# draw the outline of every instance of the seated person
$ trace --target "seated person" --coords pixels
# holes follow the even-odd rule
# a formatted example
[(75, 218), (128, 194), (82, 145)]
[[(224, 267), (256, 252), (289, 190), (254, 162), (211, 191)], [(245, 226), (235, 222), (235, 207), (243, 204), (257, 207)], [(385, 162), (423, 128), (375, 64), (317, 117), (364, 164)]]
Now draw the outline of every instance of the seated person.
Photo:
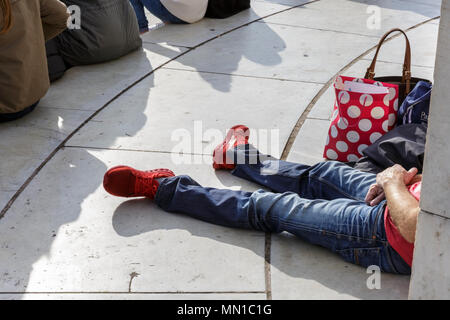
[(69, 15), (66, 6), (58, 0), (0, 0), (0, 49), (0, 93), (0, 122), (15, 120), (34, 110), (40, 100), (47, 92), (50, 84), (47, 69), (45, 45), (45, 41), (54, 37), (66, 28)]
[(154, 15), (165, 23), (181, 24), (194, 23), (202, 19), (205, 15), (208, 4), (208, 0), (130, 0), (134, 8), (138, 21), (140, 32), (144, 33), (148, 31), (148, 21), (145, 14), (144, 7)]
[(168, 212), (183, 213), (208, 222), (229, 227), (252, 229), (268, 232), (289, 232), (311, 243), (325, 247), (342, 256), (346, 261), (366, 267), (376, 265), (384, 272), (410, 274), (411, 269), (417, 218), (420, 210), (418, 200), (420, 196), (421, 180), (416, 168), (407, 171), (397, 164), (376, 175), (356, 170), (345, 164), (336, 161), (322, 162), (312, 166), (281, 161), (269, 156), (264, 156), (248, 144), (249, 130), (244, 126), (235, 126), (228, 133), (225, 141), (214, 150), (213, 165), (215, 169), (233, 170), (231, 174), (268, 187), (272, 192), (263, 191), (249, 192), (204, 188), (187, 175), (175, 176), (173, 172), (167, 169), (140, 171), (125, 166), (113, 167), (105, 173), (103, 185), (106, 191), (113, 195), (125, 197), (135, 197), (144, 196), (154, 200), (159, 207)]
[(137, 22), (132, 7), (127, 0), (61, 0), (70, 8), (72, 5), (80, 7), (80, 29), (74, 28), (70, 28), (64, 32), (55, 39), (57, 49), (68, 67), (72, 66), (94, 64), (109, 61), (123, 56), (141, 47), (142, 41), (139, 35)]

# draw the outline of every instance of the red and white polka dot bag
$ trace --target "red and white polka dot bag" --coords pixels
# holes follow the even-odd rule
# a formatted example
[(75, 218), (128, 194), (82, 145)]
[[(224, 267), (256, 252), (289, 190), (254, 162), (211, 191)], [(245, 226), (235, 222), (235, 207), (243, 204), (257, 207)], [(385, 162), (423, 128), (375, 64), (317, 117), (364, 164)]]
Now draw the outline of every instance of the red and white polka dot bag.
[(394, 128), (397, 119), (398, 101), (399, 90), (397, 85), (367, 79), (340, 76), (336, 77), (334, 85), (336, 97), (331, 123), (324, 152), (324, 158), (346, 162), (356, 161), (363, 156), (362, 151), (367, 147), (389, 131)]

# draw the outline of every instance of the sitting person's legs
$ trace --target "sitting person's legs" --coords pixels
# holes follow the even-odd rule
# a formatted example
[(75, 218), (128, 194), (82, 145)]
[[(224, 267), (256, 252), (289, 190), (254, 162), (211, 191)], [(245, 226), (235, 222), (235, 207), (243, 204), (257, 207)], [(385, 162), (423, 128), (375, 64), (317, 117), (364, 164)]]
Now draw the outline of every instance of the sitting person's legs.
[(182, 24), (186, 24), (186, 22), (182, 20), (175, 16), (167, 10), (161, 2), (160, 0), (140, 0), (147, 10), (148, 10), (155, 16), (165, 23)]
[(139, 29), (141, 34), (146, 32), (149, 31), (148, 26), (148, 21), (145, 14), (144, 5), (142, 1), (143, 0), (130, 0), (136, 14), (137, 19), (138, 21)]

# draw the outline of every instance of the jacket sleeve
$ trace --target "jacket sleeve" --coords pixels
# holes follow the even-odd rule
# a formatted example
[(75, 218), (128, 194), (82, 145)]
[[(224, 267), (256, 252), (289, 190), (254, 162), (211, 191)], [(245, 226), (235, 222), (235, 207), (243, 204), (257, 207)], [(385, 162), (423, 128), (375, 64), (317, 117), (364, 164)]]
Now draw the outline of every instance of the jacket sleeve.
[(40, 11), (43, 28), (46, 41), (56, 36), (67, 28), (67, 21), (70, 15), (67, 11), (67, 8), (65, 4), (58, 0), (40, 0)]

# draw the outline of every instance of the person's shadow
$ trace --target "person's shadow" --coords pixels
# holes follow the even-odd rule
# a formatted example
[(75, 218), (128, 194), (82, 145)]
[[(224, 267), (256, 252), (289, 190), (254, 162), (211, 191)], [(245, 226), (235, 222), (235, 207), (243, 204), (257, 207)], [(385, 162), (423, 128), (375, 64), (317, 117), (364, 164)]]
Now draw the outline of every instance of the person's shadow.
[[(82, 206), (92, 195), (96, 196), (96, 190), (102, 187), (102, 178), (109, 165), (93, 154), (89, 148), (72, 146), (62, 148), (55, 154), (16, 200), (0, 221), (2, 236), (0, 243), (0, 260), (2, 264), (0, 271), (0, 292), (20, 293), (14, 296), (18, 298), (30, 291), (40, 292), (50, 288), (53, 292), (58, 286), (55, 281), (64, 277), (70, 277), (71, 272), (79, 273), (82, 268), (77, 265), (77, 260), (70, 266), (65, 265), (65, 261), (57, 261), (62, 267), (58, 274), (42, 274), (42, 269), (39, 269), (39, 282), (29, 280), (33, 277), (33, 266), (44, 258), (52, 255), (51, 251), (58, 234), (62, 232), (69, 234), (75, 232), (68, 227), (79, 220), (81, 213), (87, 210)], [(84, 82), (78, 76), (89, 76), (89, 81), (109, 81), (104, 77), (112, 77), (113, 81), (121, 82), (118, 88), (123, 84), (137, 81), (136, 76), (152, 70), (152, 65), (142, 47), (125, 58), (93, 66), (71, 68), (62, 79), (58, 80), (55, 84), (61, 92), (57, 92), (46, 100), (40, 108), (23, 119), (15, 121), (12, 127), (19, 127), (29, 122), (32, 116), (34, 123), (39, 123), (39, 118), (47, 123), (64, 121), (66, 111), (61, 108), (59, 115), (57, 109), (44, 105), (50, 101), (54, 103), (62, 96), (80, 97), (80, 103), (90, 103), (83, 93), (89, 89), (90, 83)], [(150, 75), (139, 84), (139, 102), (135, 105), (133, 114), (129, 114), (123, 119), (131, 123), (122, 135), (132, 136), (144, 128), (147, 122), (147, 118), (143, 111), (157, 106), (147, 106), (148, 97), (154, 84), (154, 76)], [(69, 260), (75, 256), (81, 242), (67, 243), (66, 253), (59, 253)], [(106, 136), (101, 136), (102, 141), (111, 146), (118, 136)], [(121, 108), (120, 101), (111, 101), (107, 108)], [(84, 231), (91, 226), (85, 225), (80, 228), (78, 240), (82, 240)], [(97, 101), (107, 101), (105, 93), (99, 92)], [(105, 74), (104, 70), (110, 68), (118, 71), (115, 75)], [(22, 141), (26, 143), (32, 143), (37, 141), (30, 139)], [(135, 63), (129, 63), (129, 59), (135, 59)], [(79, 287), (68, 288), (78, 291)], [(106, 93), (112, 88), (104, 88)], [(77, 76), (71, 78), (71, 72)], [(25, 152), (28, 148), (19, 149)], [(40, 163), (43, 159), (35, 159)], [(43, 141), (48, 141), (46, 135)], [(74, 80), (78, 85), (73, 85)]]
[[(245, 25), (249, 22), (260, 18), (251, 8), (236, 15), (224, 20), (218, 19), (205, 19), (193, 25), (169, 25), (153, 31), (151, 31), (151, 37), (148, 41), (156, 45), (163, 43), (165, 28), (169, 28), (171, 32), (175, 31), (184, 33), (186, 37), (190, 36), (195, 37), (195, 31), (201, 27), (206, 29), (214, 26), (216, 28), (222, 24), (230, 25), (230, 20), (234, 19), (241, 23), (236, 23), (236, 27), (240, 28), (217, 38), (213, 36), (212, 40), (196, 48), (177, 59), (176, 63), (181, 64), (189, 69), (192, 68), (199, 72), (199, 75), (215, 89), (222, 92), (229, 92), (232, 86), (233, 74), (238, 69), (240, 64), (251, 63), (255, 63), (262, 66), (276, 66), (282, 62), (282, 58), (280, 54), (286, 47), (286, 43), (268, 24), (255, 22)], [(170, 49), (165, 48), (160, 50), (164, 55), (164, 50), (169, 53)], [(172, 67), (177, 68), (176, 64), (170, 64), (166, 67)], [(176, 46), (176, 39), (169, 44)], [(248, 17), (248, 22), (244, 22), (243, 17)], [(212, 77), (211, 74), (216, 74), (216, 77)], [(144, 42), (146, 38), (144, 34)]]

